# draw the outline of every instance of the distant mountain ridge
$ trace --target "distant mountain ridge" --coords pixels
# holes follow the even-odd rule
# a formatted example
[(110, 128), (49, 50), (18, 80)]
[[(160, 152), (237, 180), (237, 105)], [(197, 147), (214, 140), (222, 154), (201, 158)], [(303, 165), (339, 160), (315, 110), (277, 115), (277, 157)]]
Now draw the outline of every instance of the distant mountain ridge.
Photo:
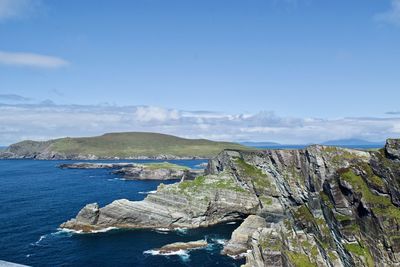
[(386, 143), (384, 141), (380, 142), (372, 142), (360, 139), (341, 139), (337, 140), (333, 140), (327, 141), (322, 143), (322, 145), (330, 145), (335, 146), (340, 145), (344, 145), (357, 146), (355, 145), (372, 146), (376, 145), (378, 146), (382, 146)]
[[(380, 142), (374, 142), (368, 141), (361, 139), (339, 139), (335, 140), (331, 140), (316, 144), (331, 146), (338, 146), (350, 148), (368, 148), (383, 147), (385, 143), (384, 141)], [(265, 148), (288, 149), (292, 149), (303, 148), (315, 143), (301, 144), (283, 144), (275, 142), (271, 142), (267, 141), (263, 142), (255, 142), (247, 141), (245, 142), (238, 142), (241, 144), (250, 147), (265, 149)]]
[(170, 159), (193, 158), (209, 158), (214, 156), (225, 149), (248, 149), (247, 147), (236, 143), (211, 141), (204, 139), (187, 139), (165, 134), (141, 132), (126, 132), (124, 133), (108, 133), (100, 136), (92, 137), (71, 138), (69, 137), (45, 141), (35, 141), (27, 140), (11, 145), (4, 151), (0, 153), (0, 158), (22, 158), (45, 159), (146, 159)]

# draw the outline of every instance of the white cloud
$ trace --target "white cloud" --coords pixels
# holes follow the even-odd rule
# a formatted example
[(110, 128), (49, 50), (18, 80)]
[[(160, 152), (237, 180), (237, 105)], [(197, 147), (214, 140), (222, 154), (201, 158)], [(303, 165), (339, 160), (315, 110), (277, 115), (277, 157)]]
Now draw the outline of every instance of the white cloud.
[(137, 108), (134, 114), (134, 115), (138, 121), (143, 122), (149, 122), (154, 121), (165, 122), (168, 120), (175, 120), (179, 118), (179, 113), (177, 110), (161, 108), (162, 107), (146, 106), (141, 106)]
[(28, 16), (33, 12), (40, 3), (40, 0), (0, 0), (0, 20), (4, 20), (14, 18), (19, 18), (23, 17)]
[(400, 0), (391, 0), (391, 9), (383, 13), (377, 14), (375, 17), (376, 20), (381, 22), (390, 23), (395, 25), (400, 26)]
[(333, 119), (280, 117), (272, 112), (261, 112), (257, 114), (228, 114), (212, 112), (183, 111), (151, 106), (96, 106), (40, 104), (0, 104), (0, 144), (9, 144), (25, 139), (41, 140), (69, 136), (89, 136), (98, 135), (108, 132), (139, 131), (157, 132), (192, 138), (206, 138), (216, 140), (239, 141), (274, 141), (284, 143), (317, 143), (329, 140), (352, 138), (358, 138), (373, 141), (380, 141), (390, 137), (398, 137), (400, 133), (400, 117), (382, 118), (343, 118)]
[(66, 60), (56, 57), (44, 55), (31, 53), (19, 53), (0, 51), (0, 64), (8, 65), (23, 66), (33, 67), (48, 68), (59, 68), (65, 66), (69, 64)]

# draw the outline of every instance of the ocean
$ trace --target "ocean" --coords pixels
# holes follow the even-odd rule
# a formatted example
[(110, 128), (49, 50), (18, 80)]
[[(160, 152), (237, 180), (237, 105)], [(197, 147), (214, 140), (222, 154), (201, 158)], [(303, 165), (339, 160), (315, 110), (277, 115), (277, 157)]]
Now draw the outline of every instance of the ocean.
[[(86, 170), (70, 169), (60, 169), (56, 166), (69, 161), (7, 160), (0, 160), (0, 260), (35, 266), (193, 266), (239, 266), (245, 262), (241, 260), (235, 260), (227, 256), (220, 255), (223, 244), (229, 237), (238, 224), (223, 224), (212, 227), (189, 230), (183, 229), (176, 231), (148, 230), (112, 230), (107, 232), (92, 234), (76, 234), (57, 229), (61, 223), (76, 216), (80, 209), (88, 203), (98, 202), (101, 207), (117, 199), (141, 200), (145, 198), (147, 193), (156, 189), (160, 181), (130, 181), (124, 180), (105, 169)], [(152, 250), (173, 242), (201, 240), (205, 239), (210, 243), (206, 248), (188, 251), (182, 251), (174, 255), (165, 256), (155, 255)], [(205, 161), (199, 160), (175, 160), (170, 162), (194, 168)], [(163, 181), (163, 183), (172, 183), (177, 181)]]

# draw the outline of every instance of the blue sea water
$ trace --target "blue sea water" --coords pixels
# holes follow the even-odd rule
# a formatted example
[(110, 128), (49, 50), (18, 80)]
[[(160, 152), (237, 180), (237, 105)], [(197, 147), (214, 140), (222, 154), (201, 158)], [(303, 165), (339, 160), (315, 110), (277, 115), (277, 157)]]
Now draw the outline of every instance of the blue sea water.
[[(207, 228), (167, 232), (152, 230), (113, 230), (104, 233), (88, 234), (75, 234), (61, 231), (57, 228), (61, 223), (75, 216), (80, 209), (87, 203), (98, 202), (102, 207), (116, 199), (142, 200), (149, 191), (155, 190), (160, 182), (156, 181), (126, 181), (104, 169), (88, 170), (58, 169), (57, 165), (66, 161), (6, 160), (0, 160), (0, 260), (4, 260), (34, 266), (190, 266), (240, 266), (243, 262), (219, 254), (222, 247), (221, 241), (228, 239), (233, 231), (238, 225), (234, 224), (225, 224)], [(162, 256), (145, 253), (169, 243), (181, 241), (193, 241), (206, 238), (210, 244), (206, 249), (193, 250), (180, 255)], [(199, 160), (171, 161), (192, 168), (203, 162)], [(163, 183), (171, 183), (177, 181), (169, 181)]]

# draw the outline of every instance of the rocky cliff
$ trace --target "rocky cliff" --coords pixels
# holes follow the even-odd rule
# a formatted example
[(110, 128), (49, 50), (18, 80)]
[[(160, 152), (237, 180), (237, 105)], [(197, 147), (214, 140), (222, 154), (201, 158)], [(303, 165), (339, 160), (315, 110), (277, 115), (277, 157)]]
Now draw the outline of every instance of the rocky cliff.
[(400, 140), (388, 140), (384, 149), (370, 152), (322, 146), (311, 146), (302, 150), (282, 150), (250, 151), (226, 150), (210, 161), (207, 168), (207, 175), (198, 177), (192, 181), (186, 181), (171, 185), (160, 185), (156, 194), (151, 194), (144, 201), (134, 202), (126, 200), (118, 200), (101, 209), (94, 203), (83, 208), (76, 218), (64, 223), (62, 227), (78, 230), (89, 231), (112, 226), (133, 228), (176, 227), (199, 227), (248, 217), (234, 233), (223, 252), (234, 257), (246, 251), (246, 266), (400, 266)]

